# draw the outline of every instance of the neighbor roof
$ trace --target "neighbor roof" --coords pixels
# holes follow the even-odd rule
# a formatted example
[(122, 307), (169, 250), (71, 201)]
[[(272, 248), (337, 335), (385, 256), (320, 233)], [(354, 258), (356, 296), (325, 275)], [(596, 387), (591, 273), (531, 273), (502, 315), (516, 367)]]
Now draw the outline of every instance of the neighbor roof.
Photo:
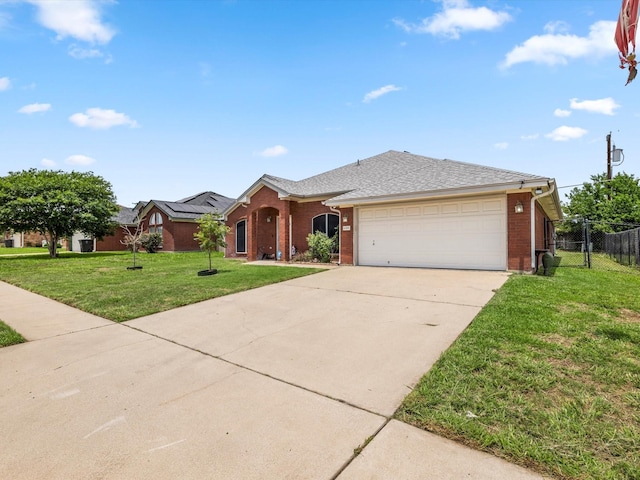
[(176, 201), (172, 201), (152, 200), (144, 204), (141, 209), (142, 215), (146, 214), (154, 205), (167, 215), (172, 221), (179, 220), (193, 221), (207, 213), (221, 212), (234, 203), (234, 200), (214, 192), (204, 192)]
[(120, 208), (119, 212), (113, 217), (114, 221), (121, 225), (132, 225), (136, 223), (137, 213), (135, 209), (123, 206), (119, 206)]
[(177, 201), (176, 203), (182, 203), (192, 205), (209, 206), (214, 208), (221, 212), (234, 202), (234, 200), (211, 191), (203, 192), (197, 194)]

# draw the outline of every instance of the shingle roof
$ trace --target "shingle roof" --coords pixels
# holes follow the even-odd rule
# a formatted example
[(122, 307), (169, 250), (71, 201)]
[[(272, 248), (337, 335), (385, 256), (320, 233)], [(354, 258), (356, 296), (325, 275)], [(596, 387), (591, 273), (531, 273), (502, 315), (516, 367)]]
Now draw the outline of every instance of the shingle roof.
[(186, 198), (179, 200), (173, 203), (206, 206), (212, 207), (220, 212), (227, 208), (235, 200), (210, 191), (202, 192)]
[(172, 219), (189, 220), (194, 220), (207, 213), (212, 213), (216, 211), (221, 211), (216, 208), (209, 205), (192, 205), (187, 203), (163, 201), (159, 200), (151, 200), (145, 209), (152, 203), (166, 214)]
[(518, 182), (542, 181), (548, 178), (524, 173), (444, 159), (436, 159), (404, 152), (388, 151), (300, 181), (292, 181), (268, 175), (261, 177), (293, 196), (307, 197), (320, 196), (331, 196), (331, 204), (340, 201), (352, 201), (360, 199), (417, 193), (431, 192), (506, 184)]
[(195, 220), (204, 214), (217, 212), (221, 213), (235, 201), (235, 200), (213, 192), (202, 192), (177, 201), (150, 200), (149, 202), (139, 202), (133, 210), (135, 213), (142, 212), (148, 212), (152, 205), (156, 206), (173, 220)]
[(120, 206), (120, 210), (113, 218), (114, 221), (121, 225), (132, 225), (136, 223), (137, 211), (132, 208)]

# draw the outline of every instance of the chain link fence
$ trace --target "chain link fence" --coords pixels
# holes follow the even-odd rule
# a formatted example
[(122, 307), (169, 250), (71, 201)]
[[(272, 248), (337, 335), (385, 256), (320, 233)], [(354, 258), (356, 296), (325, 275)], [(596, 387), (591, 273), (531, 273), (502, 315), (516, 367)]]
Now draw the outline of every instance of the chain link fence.
[(604, 270), (629, 271), (640, 271), (640, 226), (636, 225), (607, 223), (573, 219), (560, 222), (554, 222), (555, 230), (554, 240), (555, 244), (556, 258), (555, 264), (559, 267), (579, 267)]

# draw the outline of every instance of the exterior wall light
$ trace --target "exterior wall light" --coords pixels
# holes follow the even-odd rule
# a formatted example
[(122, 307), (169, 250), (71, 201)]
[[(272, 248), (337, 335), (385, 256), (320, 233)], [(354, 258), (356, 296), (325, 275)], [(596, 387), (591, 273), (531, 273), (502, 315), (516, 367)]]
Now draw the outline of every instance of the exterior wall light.
[(346, 214), (344, 214), (343, 219), (343, 223), (344, 223), (348, 222), (348, 215)]
[(538, 195), (542, 194), (543, 193), (543, 189), (541, 187), (537, 187), (535, 190), (535, 194)]
[(521, 201), (518, 201), (515, 206), (515, 213), (518, 214), (523, 213), (524, 210), (523, 205)]
[(266, 218), (266, 222), (269, 223), (271, 222), (271, 216), (267, 216)]

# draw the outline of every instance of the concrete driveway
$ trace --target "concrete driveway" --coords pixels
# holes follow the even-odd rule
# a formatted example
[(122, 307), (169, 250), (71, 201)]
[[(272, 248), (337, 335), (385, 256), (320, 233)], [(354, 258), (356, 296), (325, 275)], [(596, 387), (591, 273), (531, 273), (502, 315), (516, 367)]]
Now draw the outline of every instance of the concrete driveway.
[[(515, 466), (389, 419), (406, 394), (505, 281), (506, 273), (384, 268), (342, 267), (322, 273), (153, 315), (117, 325), (0, 282), (0, 318), (33, 341), (0, 350), (0, 410), (3, 414), (0, 444), (0, 463), (3, 477), (21, 479), (123, 479), (134, 478), (175, 479), (492, 478), (542, 478)], [(353, 450), (375, 437), (355, 460)]]

